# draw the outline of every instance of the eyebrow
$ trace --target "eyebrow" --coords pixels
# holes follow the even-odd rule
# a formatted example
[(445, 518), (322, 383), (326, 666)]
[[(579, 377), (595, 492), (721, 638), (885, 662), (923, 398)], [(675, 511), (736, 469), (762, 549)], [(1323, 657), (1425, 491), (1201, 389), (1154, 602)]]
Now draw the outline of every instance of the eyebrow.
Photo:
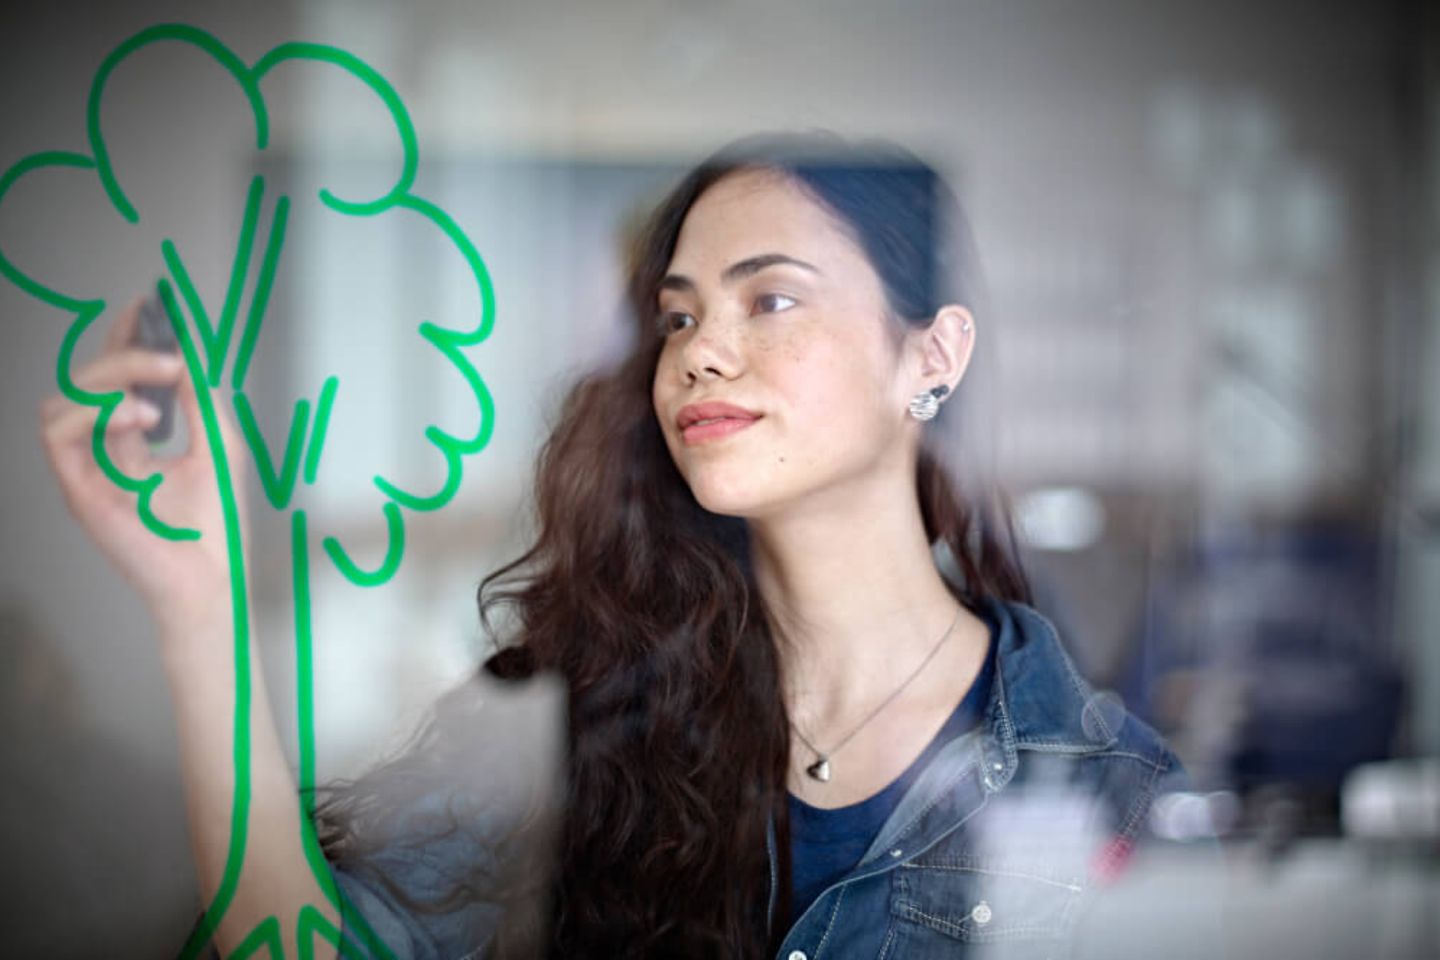
[[(771, 266), (780, 265), (789, 265), (798, 267), (819, 275), (821, 271), (811, 263), (780, 253), (767, 253), (744, 259), (729, 266), (721, 274), (721, 282), (727, 285), (755, 274)], [(678, 274), (669, 274), (660, 281), (659, 289), (685, 292), (694, 291), (695, 282), (687, 276)]]

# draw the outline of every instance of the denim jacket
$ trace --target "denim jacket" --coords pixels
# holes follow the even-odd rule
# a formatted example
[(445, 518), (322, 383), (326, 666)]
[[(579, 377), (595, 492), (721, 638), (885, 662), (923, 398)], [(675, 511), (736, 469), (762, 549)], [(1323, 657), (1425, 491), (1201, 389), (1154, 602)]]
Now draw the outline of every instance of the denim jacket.
[[(923, 960), (961, 956), (1064, 957), (1092, 888), (1113, 877), (1144, 833), (1151, 801), (1162, 790), (1178, 789), (1184, 775), (1177, 759), (1154, 731), (1126, 712), (1115, 697), (1094, 692), (1078, 674), (1050, 622), (1027, 605), (991, 600), (991, 615), (997, 624), (995, 677), (981, 724), (943, 746), (904, 796), (858, 864), (814, 901), (788, 932), (778, 955), (781, 960)], [(777, 851), (773, 824), (770, 836), (772, 924), (775, 920)]]
[[(1152, 799), (1162, 790), (1176, 789), (1183, 775), (1178, 761), (1155, 732), (1128, 713), (1114, 696), (1095, 693), (1077, 672), (1050, 622), (1029, 606), (990, 599), (989, 615), (998, 626), (995, 675), (981, 724), (941, 747), (900, 801), (859, 863), (818, 897), (784, 936), (778, 960), (921, 960), (962, 956), (1007, 957), (1063, 957), (1093, 889), (1115, 873), (1143, 835)], [(471, 958), (485, 955), (460, 932), (474, 930), (478, 915), (409, 916), (382, 887), (360, 877), (336, 872), (342, 890), (394, 953), (401, 958)], [(395, 881), (421, 897), (446, 872), (435, 865), (395, 862), (389, 871)], [(768, 836), (771, 871), (768, 911), (772, 930), (777, 918), (778, 850), (773, 822)]]

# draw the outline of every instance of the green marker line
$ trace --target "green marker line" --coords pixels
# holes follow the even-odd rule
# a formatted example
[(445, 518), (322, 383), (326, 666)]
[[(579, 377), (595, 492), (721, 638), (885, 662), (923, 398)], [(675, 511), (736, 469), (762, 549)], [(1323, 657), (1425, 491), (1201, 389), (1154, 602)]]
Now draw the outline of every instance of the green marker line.
[[(107, 394), (105, 403), (92, 427), (92, 448), (103, 450), (105, 437), (108, 427), (108, 423), (114, 413), (119, 400), (112, 400), (117, 394)], [(138, 493), (143, 487), (142, 482), (131, 478), (116, 467), (107, 455), (101, 465), (103, 471), (112, 484), (130, 493)], [(123, 393), (119, 393), (119, 397), (123, 399)]]
[(82, 405), (99, 406), (117, 397), (123, 397), (122, 391), (109, 391), (105, 393), (96, 393), (85, 390), (75, 383), (70, 373), (71, 360), (83, 335), (105, 310), (104, 301), (96, 301), (83, 305), (86, 309), (77, 315), (76, 320), (65, 333), (57, 359), (56, 377), (60, 390), (71, 401)]
[(412, 195), (408, 195), (397, 200), (397, 206), (414, 211), (440, 228), (461, 253), (476, 281), (481, 301), (481, 321), (471, 334), (460, 335), (458, 331), (447, 331), (460, 338), (455, 341), (462, 346), (476, 345), (487, 338), (492, 330), (496, 311), (493, 284), (487, 267), (474, 245), (447, 213), (428, 201)]
[(375, 200), (360, 202), (342, 200), (323, 187), (319, 194), (322, 202), (339, 212), (359, 216), (380, 213), (392, 206), (411, 190), (418, 167), (418, 139), (412, 122), (402, 100), (389, 82), (371, 66), (349, 52), (328, 45), (295, 42), (282, 44), (263, 56), (252, 69), (257, 82), (277, 65), (292, 60), (325, 62), (338, 67), (366, 84), (382, 101), (391, 115), (401, 142), (403, 158), (400, 176), (388, 192)]
[(92, 83), (87, 106), (87, 130), (91, 148), (102, 186), (114, 207), (130, 223), (139, 223), (139, 215), (118, 183), (101, 130), (100, 109), (103, 92), (111, 73), (121, 62), (140, 49), (152, 43), (167, 40), (177, 40), (200, 48), (233, 76), (248, 99), (256, 122), (256, 148), (263, 151), (268, 144), (268, 114), (258, 89), (258, 79), (237, 56), (207, 32), (185, 24), (162, 24), (143, 30), (122, 43), (103, 61)]
[(227, 454), (213, 398), (198, 351), (186, 325), (180, 321), (181, 312), (169, 282), (161, 280), (159, 294), (172, 323), (196, 397), (212, 459), (224, 521), (231, 590), (235, 694), (232, 755), (235, 779), (231, 816), (231, 837), (221, 882), (202, 919), (182, 950), (181, 957), (190, 960), (202, 951), (234, 897), (242, 868), (248, 835), (248, 816), (251, 797), (250, 728), (252, 689), (249, 654), (249, 615), (244, 552), (238, 506)]
[[(314, 957), (316, 936), (322, 938), (338, 952), (339, 957), (354, 960), (395, 960), (394, 955), (372, 933), (373, 943), (379, 945), (376, 953), (368, 953), (352, 939), (348, 937), (315, 907), (308, 905), (301, 910), (298, 931), (299, 955), (302, 960), (310, 960)], [(346, 923), (359, 916), (347, 900), (342, 903)]]
[(253, 456), (265, 495), (276, 510), (284, 510), (288, 505), (295, 488), (309, 414), (309, 401), (302, 398), (296, 402), (286, 445), (282, 469), (276, 472), (268, 447), (256, 419), (248, 397), (238, 390), (234, 395), (234, 406), (240, 427)]
[[(309, 547), (307, 515), (305, 510), (297, 509), (291, 515), (291, 549), (297, 679), (297, 713), (301, 730), (314, 731), (313, 631), (309, 565)], [(299, 745), (298, 780), (303, 817), (301, 822), (310, 822), (313, 818), (313, 793), (315, 782), (315, 744), (313, 737), (303, 739)]]
[[(98, 300), (83, 301), (69, 297), (35, 281), (21, 271), (0, 250), (0, 274), (27, 294), (60, 310), (73, 313), (87, 325), (103, 310), (104, 301)], [(24, 176), (37, 170), (51, 168), (92, 169), (97, 165), (91, 157), (67, 151), (45, 151), (24, 157), (10, 166), (0, 178), (0, 203), (12, 187)]]
[[(298, 794), (301, 811), (301, 842), (313, 875), (328, 899), (340, 912), (347, 927), (357, 931), (374, 956), (389, 960), (394, 960), (394, 955), (349, 901), (335, 882), (314, 829), (314, 803), (316, 758), (312, 605), (310, 580), (308, 518), (304, 509), (296, 509), (291, 516), (291, 545), (297, 701), (297, 724), (299, 729)], [(308, 916), (312, 925), (319, 923), (328, 926), (330, 922), (309, 904), (301, 910), (297, 932), (302, 956), (313, 944), (306, 931)]]
[(267, 917), (254, 928), (229, 955), (228, 960), (245, 960), (254, 954), (262, 947), (268, 947), (270, 956), (282, 960), (284, 956), (280, 926), (278, 918), (272, 915)]
[(172, 240), (167, 238), (161, 241), (162, 255), (176, 285), (181, 292), (203, 344), (206, 360), (207, 384), (214, 375), (218, 350), (217, 333), (211, 323), (199, 293), (182, 261)]
[(355, 564), (338, 540), (332, 536), (324, 539), (323, 546), (340, 573), (357, 586), (371, 587), (386, 583), (394, 574), (402, 561), (405, 545), (405, 533), (403, 520), (399, 509), (394, 502), (386, 502), (382, 507), (387, 523), (387, 547), (385, 556), (379, 568), (372, 572), (364, 570)]
[(254, 294), (251, 302), (246, 325), (237, 354), (235, 368), (232, 375), (232, 384), (237, 390), (243, 387), (253, 352), (268, 304), (278, 261), (285, 237), (289, 206), (289, 198), (283, 195), (278, 198)]
[[(480, 411), (480, 423), (473, 438), (463, 441), (448, 434), (444, 434), (458, 452), (467, 455), (478, 453), (487, 446), (494, 429), (494, 406), (493, 399), (483, 379), (459, 346), (468, 342), (468, 337), (427, 322), (419, 326), (422, 337), (430, 341), (462, 374)], [(431, 427), (439, 434), (438, 428)]]
[(308, 486), (314, 483), (318, 469), (328, 428), (332, 408), (339, 383), (338, 377), (331, 375), (324, 383), (318, 402), (312, 436), (307, 451), (304, 469), (304, 481)]
[(252, 180), (247, 195), (246, 203), (226, 297), (222, 310), (217, 335), (219, 343), (218, 355), (213, 358), (210, 371), (210, 385), (215, 388), (219, 387), (224, 366), (237, 316), (239, 304), (253, 251), (254, 238), (264, 187), (264, 178), (257, 174)]
[(149, 483), (140, 491), (137, 512), (143, 524), (153, 533), (161, 538), (176, 541), (200, 540), (201, 536), (200, 532), (191, 528), (173, 526), (159, 519), (154, 513), (150, 504), (151, 498), (164, 479), (160, 474), (152, 475), (153, 483)]
[(494, 430), (494, 403), (486, 384), (455, 341), (463, 341), (465, 337), (427, 322), (420, 325), (421, 334), (438, 348), (464, 376), (481, 412), (480, 423), (475, 436), (469, 440), (461, 440), (433, 425), (426, 427), (425, 436), (445, 457), (447, 467), (445, 481), (437, 492), (428, 496), (421, 496), (405, 490), (380, 476), (374, 478), (375, 485), (392, 500), (415, 512), (433, 511), (449, 503), (458, 491), (463, 475), (463, 456), (478, 453), (488, 444)]
[(342, 956), (346, 956), (346, 952), (340, 941), (339, 933), (332, 924), (313, 906), (308, 904), (301, 910), (297, 927), (297, 949), (300, 960), (313, 960), (315, 953), (315, 937), (320, 936), (325, 938)]
[(154, 513), (150, 505), (153, 494), (163, 481), (163, 475), (156, 471), (141, 481), (131, 477), (116, 467), (104, 447), (104, 440), (110, 419), (119, 403), (124, 393), (105, 394), (106, 400), (93, 427), (91, 438), (92, 454), (106, 477), (116, 486), (125, 491), (134, 493), (138, 496), (137, 511), (143, 524), (156, 536), (174, 541), (199, 540), (200, 532), (189, 528), (175, 527), (160, 520)]

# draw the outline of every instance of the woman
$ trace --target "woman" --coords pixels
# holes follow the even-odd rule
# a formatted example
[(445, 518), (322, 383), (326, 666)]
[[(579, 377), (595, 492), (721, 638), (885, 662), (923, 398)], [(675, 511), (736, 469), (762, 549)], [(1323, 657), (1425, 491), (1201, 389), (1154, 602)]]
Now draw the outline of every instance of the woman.
[[(457, 956), (487, 944), (497, 955), (531, 949), (557, 956), (951, 957), (969, 941), (1011, 941), (1046, 954), (1069, 934), (1087, 889), (1122, 858), (1140, 832), (1151, 797), (1179, 765), (1151, 730), (1088, 690), (1029, 597), (1004, 520), (960, 492), (947, 470), (946, 429), (979, 332), (965, 289), (947, 268), (956, 207), (933, 171), (896, 149), (807, 136), (740, 141), (701, 164), (664, 201), (637, 240), (627, 292), (637, 326), (628, 358), (573, 390), (538, 465), (536, 544), (481, 585), (481, 615), (513, 606), (518, 627), (485, 666), (499, 678), (555, 671), (568, 687), (569, 757), (547, 924), (538, 938), (494, 908), (534, 877), (495, 874), (494, 835), (469, 843), (463, 805), (417, 790), (444, 734), (332, 796), (322, 812), (329, 858), (349, 900), (400, 956)], [(218, 580), (194, 575), (173, 588), (149, 587), (139, 547), (111, 551), (156, 607), (181, 706), (181, 726), (224, 724), (181, 687), (226, 680), (198, 633), (227, 621), (206, 600)], [(246, 869), (273, 871), (265, 911), (310, 895), (297, 844), (276, 840), (273, 855)], [(295, 807), (279, 760), (258, 791), (252, 829), (295, 836)], [(191, 810), (223, 810), (228, 786), (215, 770), (186, 770)], [(97, 383), (163, 380), (155, 360), (110, 358)], [(395, 810), (385, 784), (399, 781), (442, 828), (404, 833), (413, 811)], [(47, 432), (61, 475), (75, 432)], [(216, 869), (218, 839), (196, 839), (202, 874)], [(268, 723), (254, 738), (262, 754), (275, 739)], [(71, 504), (85, 520), (85, 492), (72, 487)]]

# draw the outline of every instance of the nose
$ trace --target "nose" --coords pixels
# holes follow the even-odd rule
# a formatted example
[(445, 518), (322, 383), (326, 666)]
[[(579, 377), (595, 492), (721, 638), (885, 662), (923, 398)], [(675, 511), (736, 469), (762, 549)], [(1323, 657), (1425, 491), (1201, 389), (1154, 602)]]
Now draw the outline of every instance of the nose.
[(743, 351), (737, 326), (719, 313), (699, 322), (682, 347), (680, 353), (681, 372), (685, 383), (691, 384), (704, 379), (732, 379), (743, 370)]

